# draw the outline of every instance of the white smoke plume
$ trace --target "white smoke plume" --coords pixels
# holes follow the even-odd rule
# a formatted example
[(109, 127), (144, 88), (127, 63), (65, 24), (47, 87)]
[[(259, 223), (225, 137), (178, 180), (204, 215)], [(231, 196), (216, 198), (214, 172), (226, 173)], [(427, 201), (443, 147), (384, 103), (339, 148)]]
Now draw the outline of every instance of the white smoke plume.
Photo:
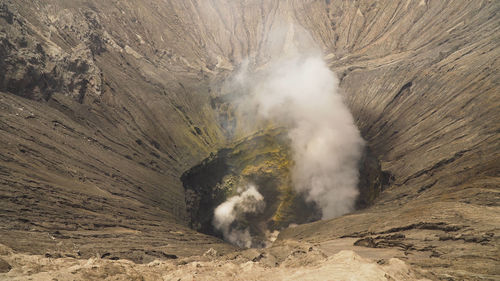
[[(292, 178), (295, 189), (305, 194), (307, 199), (316, 203), (321, 208), (323, 219), (333, 218), (352, 211), (358, 194), (358, 162), (361, 157), (364, 143), (338, 88), (338, 79), (325, 63), (321, 52), (316, 49), (304, 50), (304, 38), (310, 38), (304, 35), (298, 36), (297, 32), (304, 34), (304, 30), (292, 26), (286, 30), (285, 41), (275, 45), (281, 45), (284, 51), (280, 56), (260, 67), (260, 70), (249, 70), (248, 64), (241, 69), (233, 82), (248, 93), (238, 105), (246, 116), (256, 116), (282, 126), (288, 127), (294, 164)], [(300, 45), (295, 46), (295, 41), (300, 41)]]
[(240, 247), (244, 247), (248, 248), (252, 246), (252, 238), (248, 227), (241, 229), (243, 228), (234, 225), (234, 223), (242, 219), (245, 215), (261, 213), (265, 207), (264, 197), (260, 194), (254, 185), (248, 185), (245, 190), (241, 190), (239, 195), (231, 197), (215, 209), (213, 223), (214, 227), (222, 232), (225, 240)]
[[(264, 44), (264, 49), (258, 57), (252, 57), (242, 64), (239, 71), (225, 86), (230, 91), (239, 93), (238, 98), (232, 101), (236, 106), (242, 125), (237, 129), (242, 136), (270, 124), (288, 128), (294, 165), (291, 172), (295, 190), (304, 194), (307, 200), (315, 202), (321, 209), (323, 220), (343, 215), (353, 210), (358, 193), (358, 163), (362, 155), (364, 143), (338, 88), (339, 81), (324, 61), (321, 51), (316, 47), (312, 38), (304, 29), (291, 25), (278, 25), (275, 29), (271, 30)], [(222, 232), (226, 240), (241, 247), (252, 247), (252, 238), (248, 228), (239, 227), (238, 221), (247, 214), (263, 212), (265, 205), (263, 196), (258, 192), (255, 186), (250, 186), (237, 196), (230, 198), (215, 209), (213, 225)]]

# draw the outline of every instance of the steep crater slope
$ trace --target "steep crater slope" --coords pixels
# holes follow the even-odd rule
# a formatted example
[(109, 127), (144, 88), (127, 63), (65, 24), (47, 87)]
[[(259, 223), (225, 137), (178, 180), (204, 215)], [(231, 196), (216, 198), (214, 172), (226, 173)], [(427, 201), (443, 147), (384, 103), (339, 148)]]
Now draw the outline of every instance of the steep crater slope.
[(34, 253), (128, 258), (139, 262), (203, 252), (210, 247), (231, 250), (223, 241), (189, 230), (181, 174), (227, 144), (227, 136), (210, 101), (219, 97), (211, 82), (231, 73), (243, 59), (258, 53), (257, 61), (265, 62), (273, 53), (260, 53), (268, 39), (271, 27), (284, 19), (305, 27), (322, 48), (329, 66), (338, 74), (346, 101), (373, 155), (380, 160), (382, 169), (394, 175), (394, 182), (378, 198), (372, 207), (337, 219), (299, 226), (282, 232), (279, 239), (294, 239), (327, 245), (330, 240), (341, 237), (355, 237), (359, 246), (375, 248), (392, 247), (410, 263), (433, 272), (435, 278), (448, 276), (469, 279), (498, 275), (498, 237), (499, 133), (499, 3), (495, 1), (277, 1), (250, 1), (246, 4), (235, 1), (151, 1), (147, 3), (131, 1), (4, 1), (0, 2), (0, 129), (0, 188), (2, 204), (0, 242), (17, 250)]

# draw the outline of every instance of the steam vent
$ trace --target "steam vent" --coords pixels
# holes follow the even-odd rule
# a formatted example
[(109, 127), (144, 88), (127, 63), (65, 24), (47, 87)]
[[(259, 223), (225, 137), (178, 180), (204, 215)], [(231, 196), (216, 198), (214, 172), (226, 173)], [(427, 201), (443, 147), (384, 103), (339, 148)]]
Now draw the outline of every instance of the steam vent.
[(500, 280), (500, 1), (362, 0), (150, 0), (146, 1), (50, 0), (0, 0), (0, 280)]

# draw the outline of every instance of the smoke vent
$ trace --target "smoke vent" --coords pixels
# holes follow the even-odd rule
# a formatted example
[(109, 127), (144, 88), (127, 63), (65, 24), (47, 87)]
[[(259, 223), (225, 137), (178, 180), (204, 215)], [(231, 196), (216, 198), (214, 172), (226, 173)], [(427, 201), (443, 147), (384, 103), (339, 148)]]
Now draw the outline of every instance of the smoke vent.
[[(184, 173), (181, 178), (185, 190), (186, 206), (190, 221), (190, 227), (197, 231), (224, 239), (238, 246), (245, 247), (264, 247), (274, 240), (273, 233), (294, 224), (301, 224), (316, 221), (322, 218), (321, 208), (313, 201), (306, 199), (306, 194), (295, 191), (290, 176), (290, 169), (293, 164), (290, 153), (290, 144), (286, 132), (283, 128), (278, 128), (259, 132), (238, 142), (231, 147), (221, 149)], [(362, 209), (371, 205), (375, 200), (380, 192), (388, 185), (391, 178), (389, 174), (382, 171), (378, 160), (370, 153), (369, 148), (365, 150), (359, 166), (360, 179), (358, 186), (359, 193), (355, 205), (355, 209)], [(235, 206), (233, 217), (226, 229), (214, 227), (214, 213), (217, 207), (230, 199), (244, 201), (243, 191), (248, 190), (249, 186), (255, 189), (262, 196), (261, 205), (256, 205), (258, 195), (249, 198), (255, 201), (249, 201), (253, 207), (262, 207), (246, 212), (242, 206)]]

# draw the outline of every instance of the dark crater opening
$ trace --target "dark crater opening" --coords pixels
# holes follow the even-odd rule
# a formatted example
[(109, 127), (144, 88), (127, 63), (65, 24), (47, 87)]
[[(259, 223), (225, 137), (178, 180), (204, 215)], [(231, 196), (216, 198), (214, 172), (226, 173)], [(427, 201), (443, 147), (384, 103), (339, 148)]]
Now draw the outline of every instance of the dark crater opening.
[[(238, 194), (238, 188), (251, 183), (255, 185), (264, 198), (265, 208), (263, 212), (256, 214), (248, 214), (231, 223), (231, 228), (240, 229), (248, 229), (252, 237), (252, 247), (261, 247), (266, 245), (266, 235), (275, 230), (279, 230), (292, 224), (300, 224), (320, 220), (322, 215), (319, 207), (313, 202), (308, 202), (303, 195), (296, 192), (293, 188), (290, 177), (290, 169), (293, 164), (290, 156), (289, 143), (284, 129), (274, 129), (259, 132), (236, 143), (231, 147), (221, 149), (182, 174), (181, 178), (185, 191), (186, 206), (189, 219), (189, 226), (193, 229), (206, 234), (222, 238), (222, 232), (213, 226), (214, 210), (229, 198)], [(385, 187), (389, 185), (392, 178), (390, 174), (382, 171), (378, 160), (367, 147), (359, 164), (360, 177), (358, 187), (360, 193), (355, 203), (355, 209), (362, 209), (370, 206)]]

